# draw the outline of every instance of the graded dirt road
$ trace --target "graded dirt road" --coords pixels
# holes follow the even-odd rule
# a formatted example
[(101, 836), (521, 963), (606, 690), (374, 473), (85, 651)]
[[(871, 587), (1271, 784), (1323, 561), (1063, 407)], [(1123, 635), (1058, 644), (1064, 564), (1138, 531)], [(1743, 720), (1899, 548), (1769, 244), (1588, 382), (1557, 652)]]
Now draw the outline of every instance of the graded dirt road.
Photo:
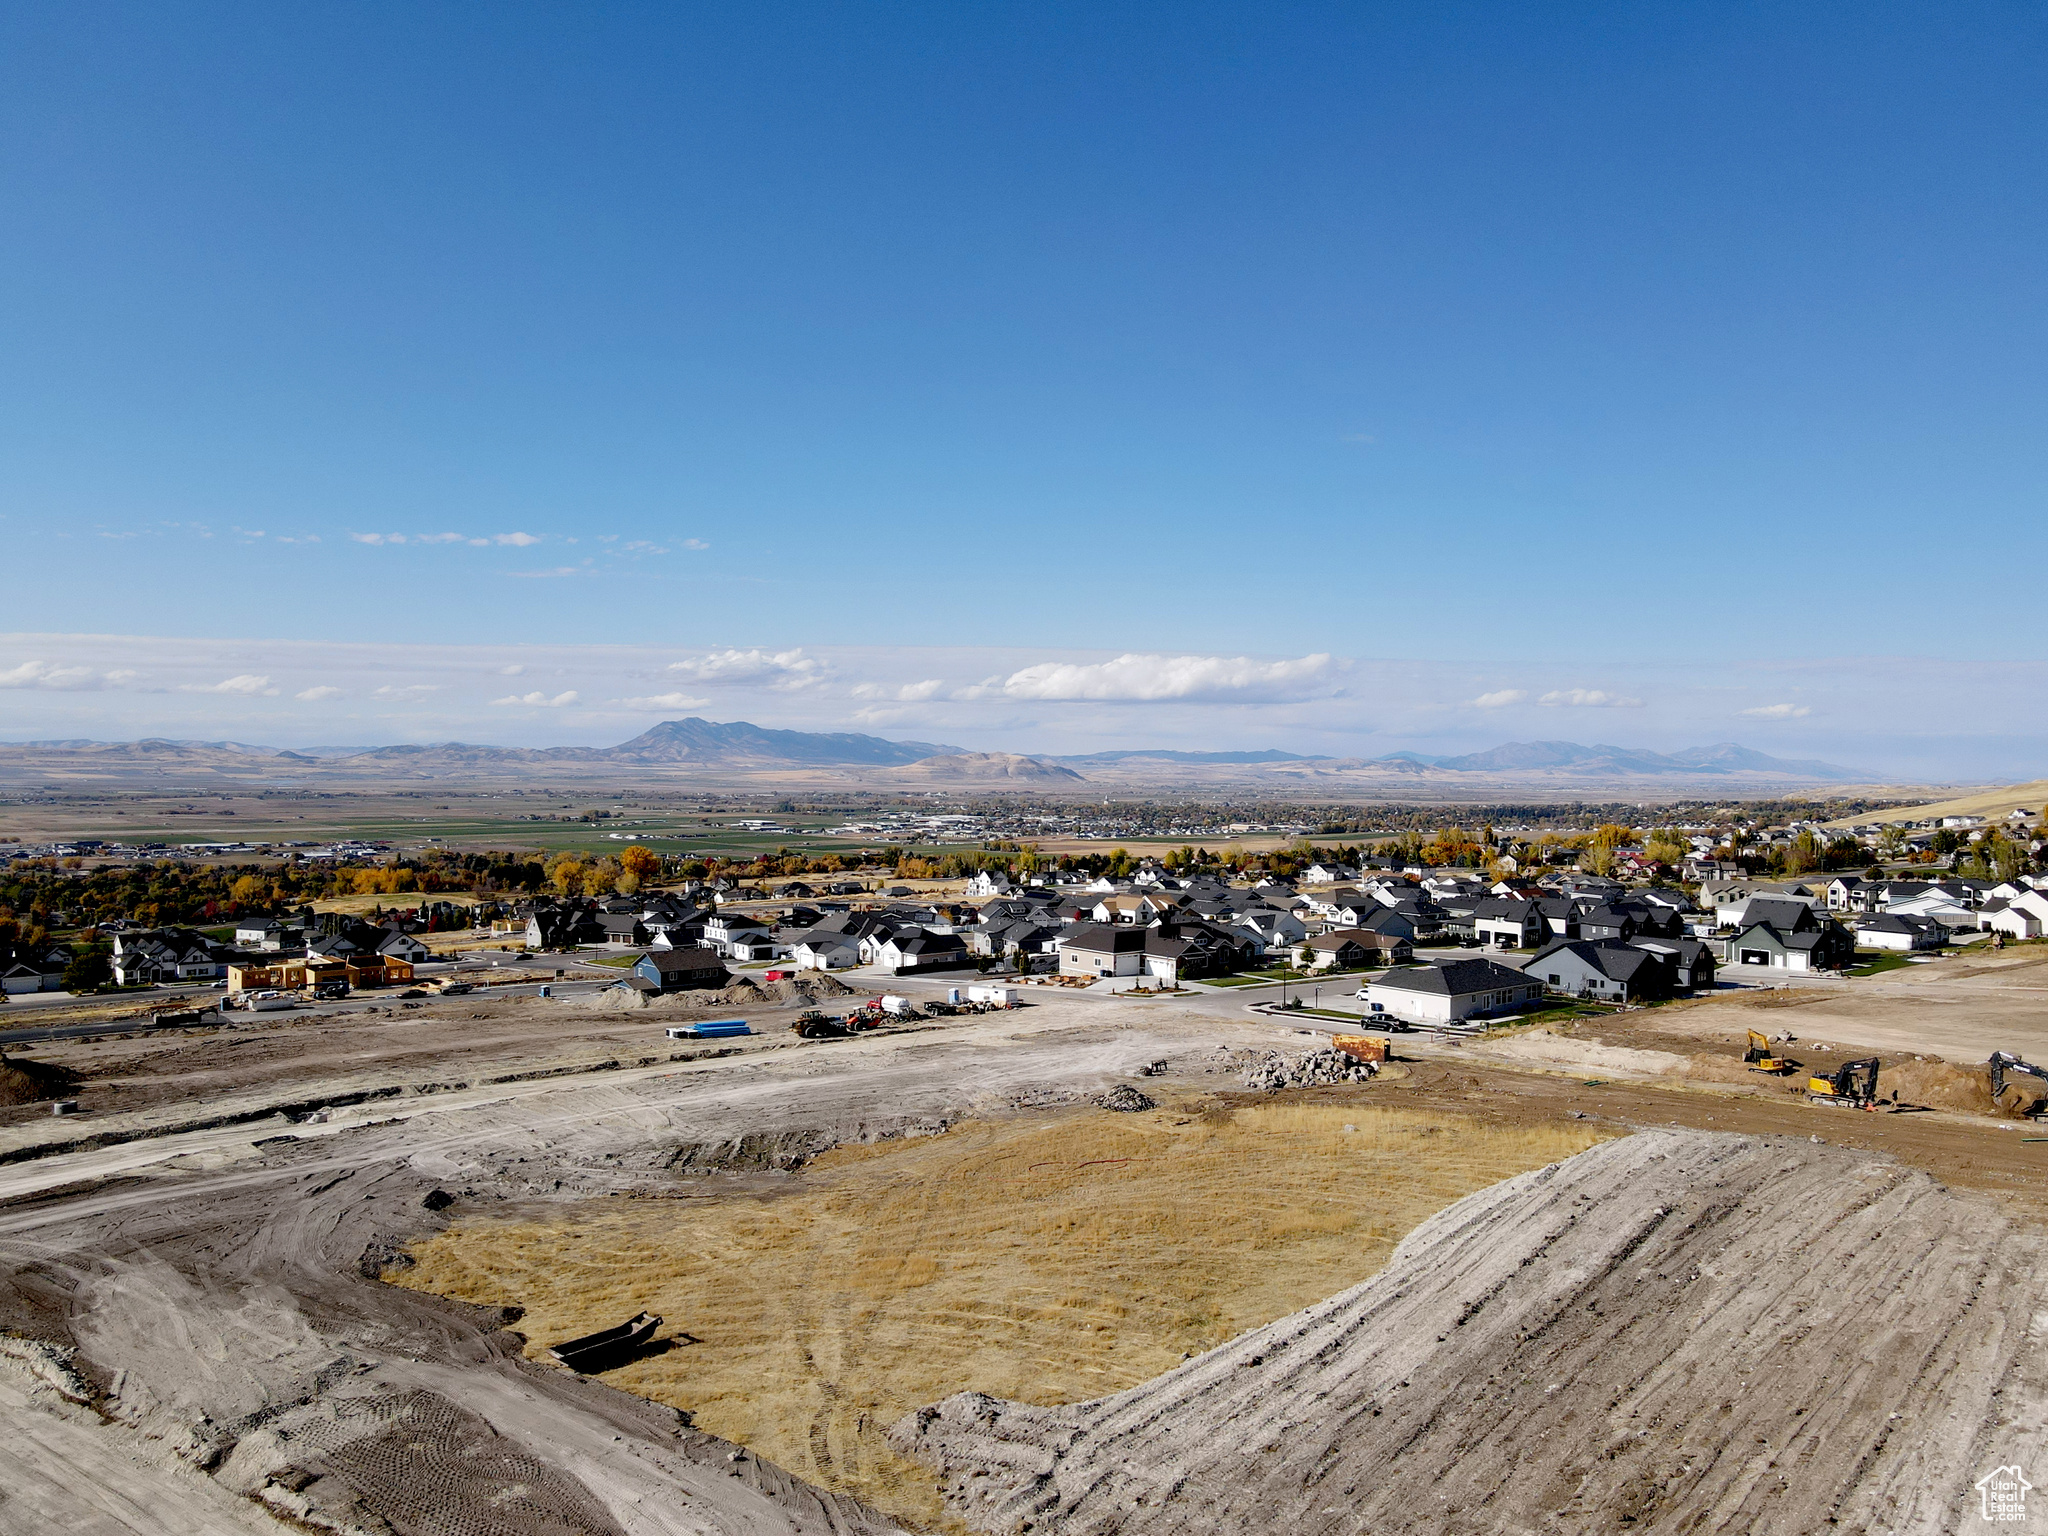
[[(1242, 999), (1146, 1002), (1046, 994), (1039, 1007), (881, 1038), (790, 1047), (778, 1032), (732, 1056), (671, 1062), (656, 1018), (601, 1016), (568, 1001), (409, 1027), (383, 1019), (298, 1036), (309, 1070), (231, 1089), (233, 1046), (158, 1068), (219, 1077), (179, 1130), (172, 1101), (87, 1117), (62, 1133), (155, 1115), (140, 1138), (39, 1157), (26, 1122), (8, 1128), (22, 1161), (0, 1164), (0, 1331), (20, 1340), (0, 1357), (0, 1425), (12, 1464), (0, 1531), (46, 1530), (49, 1499), (78, 1484), (81, 1530), (165, 1531), (220, 1491), (333, 1530), (463, 1533), (890, 1531), (896, 1523), (624, 1392), (526, 1359), (513, 1314), (390, 1286), (377, 1276), (407, 1244), (492, 1215), (571, 1218), (592, 1202), (703, 1191), (705, 1169), (795, 1167), (815, 1152), (961, 1124), (1061, 1115), (1155, 1059), (1171, 1063), (1160, 1090), (1232, 1103), (1386, 1106), (1503, 1126), (1572, 1124), (1607, 1134), (1683, 1126), (1661, 1151), (1629, 1134), (1546, 1175), (1480, 1192), (1406, 1240), (1394, 1299), (1382, 1288), (1352, 1332), (1281, 1319), (1281, 1337), (1315, 1337), (1320, 1379), (1229, 1363), (1226, 1379), (1271, 1384), (1222, 1411), (1210, 1385), (1189, 1399), (1189, 1483), (1225, 1518), (1270, 1530), (1384, 1483), (1457, 1500), (1458, 1514), (1416, 1530), (1578, 1529), (1581, 1511), (1635, 1512), (1630, 1530), (1813, 1529), (1806, 1492), (1756, 1503), (1787, 1422), (1827, 1410), (1826, 1454), (1868, 1449), (1801, 1479), (1830, 1478), (1838, 1530), (1960, 1530), (1972, 1479), (2048, 1449), (2021, 1338), (2044, 1304), (2032, 1285), (2048, 1151), (1998, 1122), (1945, 1113), (1866, 1115), (1812, 1108), (1746, 1085), (1575, 1071), (1402, 1042), (1407, 1076), (1274, 1096), (1233, 1094), (1203, 1068), (1216, 1045), (1307, 1047), (1294, 1026), (1244, 1014)], [(1296, 1419), (1318, 1417), (1298, 1387), (1340, 1379), (1464, 1405), (1458, 1425), (1379, 1440), (1361, 1419), (1333, 1453), (1346, 1477), (1316, 1476)], [(1102, 1501), (1049, 1470), (1066, 1529), (1177, 1530), (1186, 1509)], [(310, 1102), (342, 1083), (391, 1089), (318, 1119), (201, 1126), (218, 1099)], [(1737, 1413), (1726, 1372), (1666, 1370), (1635, 1338), (1675, 1347), (1696, 1332), (1728, 1341), (1729, 1359), (1795, 1363), (1751, 1372)], [(1629, 1449), (1594, 1412), (1594, 1387), (1653, 1407), (1661, 1458)], [(1482, 1452), (1493, 1480), (1434, 1486), (1456, 1445)], [(1918, 1414), (1921, 1493), (1910, 1495), (1897, 1413)], [(1161, 1380), (1176, 1379), (1261, 1353), (1240, 1339)], [(1217, 1489), (1232, 1454), (1260, 1502)], [(614, 1061), (605, 1069), (490, 1083), (504, 1074)], [(960, 1445), (937, 1430), (919, 1451), (954, 1466)], [(1617, 1341), (1598, 1333), (1600, 1315), (1629, 1321)], [(502, 1054), (475, 1049), (503, 1029)]]

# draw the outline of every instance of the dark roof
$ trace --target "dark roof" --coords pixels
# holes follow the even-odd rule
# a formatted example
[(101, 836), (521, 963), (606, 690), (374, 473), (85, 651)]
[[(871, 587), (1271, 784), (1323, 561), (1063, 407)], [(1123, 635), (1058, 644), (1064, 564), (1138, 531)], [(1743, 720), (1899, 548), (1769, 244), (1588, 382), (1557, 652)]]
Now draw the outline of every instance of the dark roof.
[(1608, 940), (1598, 941), (1581, 940), (1555, 943), (1543, 949), (1529, 963), (1530, 972), (1535, 972), (1541, 962), (1561, 951), (1568, 951), (1593, 969), (1613, 980), (1630, 983), (1647, 967), (1658, 967), (1664, 963), (1664, 956), (1626, 943)]
[(1127, 925), (1091, 923), (1078, 926), (1066, 941), (1065, 948), (1108, 953), (1143, 952), (1146, 942), (1146, 930)]
[(1453, 996), (1532, 985), (1532, 978), (1520, 971), (1483, 959), (1461, 959), (1438, 965), (1418, 965), (1397, 967), (1373, 985), (1427, 994)]
[(641, 957), (639, 964), (651, 964), (660, 974), (695, 973), (710, 970), (724, 970), (724, 961), (714, 950), (698, 947), (661, 951), (651, 951)]

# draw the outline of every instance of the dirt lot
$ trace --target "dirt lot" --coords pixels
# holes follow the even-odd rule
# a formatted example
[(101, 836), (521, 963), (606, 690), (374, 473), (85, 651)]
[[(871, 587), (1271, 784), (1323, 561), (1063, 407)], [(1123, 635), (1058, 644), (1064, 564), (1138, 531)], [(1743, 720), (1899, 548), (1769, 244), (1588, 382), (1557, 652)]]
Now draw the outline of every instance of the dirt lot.
[(988, 1391), (1051, 1405), (1122, 1389), (1345, 1287), (1382, 1264), (1401, 1235), (1448, 1203), (1499, 1180), (1586, 1149), (1603, 1135), (1585, 1122), (1489, 1125), (1468, 1117), (1341, 1104), (1238, 1107), (1204, 1096), (1148, 1113), (1052, 1110), (960, 1124), (940, 1136), (831, 1150), (793, 1179), (665, 1200), (606, 1200), (549, 1220), (478, 1219), (414, 1247), (398, 1283), (480, 1304), (521, 1306), (533, 1358), (544, 1342), (586, 1334), (646, 1308), (677, 1319), (685, 1335), (677, 1347), (609, 1374), (615, 1385), (692, 1412), (699, 1427), (757, 1448), (791, 1470), (926, 1526), (942, 1513), (930, 1475), (889, 1451), (882, 1432), (901, 1415), (970, 1381)]
[[(874, 1039), (789, 1046), (786, 1033), (675, 1063), (652, 1016), (603, 1016), (567, 999), (298, 1025), (229, 1046), (218, 1038), (38, 1050), (95, 1072), (107, 1100), (75, 1130), (151, 1119), (146, 1136), (39, 1157), (25, 1120), (0, 1171), (0, 1334), (0, 1421), (42, 1500), (90, 1477), (104, 1531), (164, 1529), (135, 1511), (203, 1506), (215, 1486), (324, 1528), (462, 1532), (479, 1508), (504, 1532), (891, 1531), (861, 1489), (925, 1527), (938, 1499), (977, 1528), (1010, 1530), (1026, 1470), (1058, 1530), (1352, 1529), (1370, 1508), (1376, 1529), (1961, 1530), (1973, 1478), (2048, 1450), (2036, 1258), (2048, 1200), (2048, 1150), (2020, 1122), (1947, 1110), (1870, 1114), (1808, 1106), (1776, 1085), (1617, 1055), (1610, 1067), (1399, 1040), (1407, 1068), (1371, 1083), (1255, 1095), (1210, 1070), (1218, 1045), (1305, 1049), (1315, 1041), (1224, 996), (1148, 1002), (1046, 991), (1033, 1008)], [(1811, 1016), (1826, 1001), (1651, 1010), (1580, 1027), (1564, 1046), (1717, 1058), (1749, 1019)], [(664, 1347), (598, 1383), (527, 1358), (573, 1317), (608, 1321), (646, 1296), (661, 1302)], [(224, 1103), (255, 1112), (374, 1082), (393, 1092), (309, 1118), (216, 1124)], [(2026, 972), (1902, 982), (1983, 990), (2022, 1050)], [(1178, 1476), (1179, 1495), (1072, 1454), (1076, 1427)], [(967, 1389), (988, 1395), (910, 1419), (894, 1445), (928, 1469), (923, 1485), (875, 1446), (888, 1414)], [(1138, 1084), (1163, 1107), (1112, 1118), (1086, 1103), (1161, 1058), (1169, 1071)], [(1873, 1021), (1793, 1033), (1850, 1047), (1899, 1002), (1873, 990)], [(1486, 1180), (1616, 1135), (1533, 1185)], [(607, 1383), (641, 1387), (704, 1415), (699, 1425)], [(378, 1277), (409, 1248), (422, 1261), (401, 1287)], [(409, 1289), (433, 1278), (490, 1306)], [(1391, 1259), (1388, 1243), (1459, 1194)], [(1083, 1411), (1059, 1403), (1124, 1388)]]

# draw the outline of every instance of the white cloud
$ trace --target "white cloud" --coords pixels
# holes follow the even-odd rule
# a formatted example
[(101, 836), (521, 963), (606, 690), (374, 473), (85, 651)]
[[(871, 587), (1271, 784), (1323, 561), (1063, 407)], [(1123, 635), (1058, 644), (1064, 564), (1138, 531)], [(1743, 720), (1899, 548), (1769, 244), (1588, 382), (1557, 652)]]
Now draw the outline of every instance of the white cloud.
[(240, 674), (211, 685), (183, 685), (179, 691), (250, 697), (259, 696), (276, 696), (281, 690), (270, 686), (270, 678), (264, 675)]
[(555, 708), (567, 707), (577, 702), (579, 695), (576, 690), (568, 690), (551, 697), (537, 690), (524, 695), (514, 695), (492, 700), (492, 705)]
[(107, 672), (103, 675), (106, 682), (117, 686), (126, 684), (139, 678), (142, 674), (138, 671), (131, 669), (115, 669)]
[(332, 685), (320, 685), (303, 690), (295, 694), (295, 698), (303, 701), (316, 702), (342, 697), (345, 691)]
[(681, 547), (688, 550), (697, 551), (707, 550), (711, 547), (709, 543), (694, 538), (681, 541)]
[(523, 548), (542, 543), (540, 537), (521, 531), (506, 532), (485, 537), (467, 536), (454, 532), (429, 533), (352, 533), (348, 536), (355, 542), (375, 546), (418, 544), (441, 545), (463, 544), (472, 547), (506, 546)]
[(747, 650), (727, 649), (672, 663), (666, 670), (698, 683), (719, 686), (763, 685), (779, 691), (793, 691), (821, 684), (829, 674), (826, 664), (805, 654), (801, 648), (772, 653), (756, 648)]
[(1546, 693), (1538, 701), (1542, 706), (1585, 708), (1599, 707), (1616, 708), (1634, 708), (1643, 706), (1643, 699), (1615, 694), (1604, 691), (1576, 688), (1568, 690), (1558, 690)]
[(1098, 663), (1047, 662), (1017, 670), (1004, 681), (1003, 692), (1010, 697), (1055, 701), (1147, 701), (1221, 698), (1277, 701), (1302, 698), (1327, 690), (1323, 681), (1334, 668), (1328, 653), (1264, 663), (1244, 656), (1235, 658), (1127, 653), (1112, 660)]
[(438, 690), (439, 685), (417, 684), (413, 685), (383, 685), (374, 690), (373, 697), (391, 699), (414, 697)]
[(41, 660), (31, 660), (0, 674), (0, 688), (15, 689), (44, 689), (66, 691), (82, 691), (101, 687), (101, 681), (90, 667), (78, 666), (68, 667)]
[(1750, 708), (1739, 712), (1744, 716), (1758, 719), (1775, 720), (1802, 718), (1810, 714), (1810, 706), (1780, 703), (1771, 705)]
[(658, 695), (626, 698), (614, 701), (631, 709), (663, 711), (703, 707), (709, 703), (709, 699), (697, 698), (678, 692), (672, 692)]
[(865, 699), (893, 699), (900, 702), (922, 702), (937, 696), (945, 686), (942, 679), (928, 679), (915, 683), (902, 685), (893, 689), (884, 684), (868, 683), (858, 685), (851, 691), (854, 697)]
[(515, 577), (530, 579), (543, 579), (561, 577), (572, 577), (583, 573), (579, 568), (565, 566), (541, 570), (519, 571), (506, 573)]
[(1470, 701), (1474, 706), (1485, 709), (1495, 709), (1523, 702), (1529, 697), (1527, 690), (1513, 689), (1504, 689), (1483, 694)]
[(511, 677), (522, 676), (527, 668), (521, 664), (509, 664), (499, 669), (499, 675)]

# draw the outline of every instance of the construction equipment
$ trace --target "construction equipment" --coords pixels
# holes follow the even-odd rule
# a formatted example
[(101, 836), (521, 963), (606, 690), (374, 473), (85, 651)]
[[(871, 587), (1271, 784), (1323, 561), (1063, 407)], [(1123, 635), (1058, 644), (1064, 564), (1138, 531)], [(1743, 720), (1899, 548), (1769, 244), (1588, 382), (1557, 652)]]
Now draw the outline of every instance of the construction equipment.
[(789, 1027), (803, 1039), (843, 1038), (855, 1033), (855, 1026), (845, 1019), (831, 1017), (818, 1010), (807, 1010)]
[(1797, 1063), (1776, 1056), (1767, 1037), (1758, 1031), (1748, 1030), (1747, 1035), (1748, 1044), (1744, 1057), (1745, 1062), (1751, 1070), (1778, 1075), (1788, 1074), (1796, 1070)]
[[(2013, 1053), (1996, 1050), (1989, 1059), (1991, 1097), (2002, 1107), (2019, 1107), (2019, 1101), (2025, 1096), (2033, 1101), (2020, 1111), (2026, 1114), (2038, 1113), (2048, 1103), (2048, 1068), (2026, 1062)], [(2011, 1079), (2016, 1076), (2040, 1079), (2040, 1084), (2012, 1084)], [(2016, 1089), (2013, 1106), (2007, 1106), (2005, 1102), (2009, 1085)]]
[(1880, 1058), (1867, 1058), (1845, 1063), (1830, 1076), (1810, 1075), (1808, 1085), (1809, 1100), (1814, 1103), (1865, 1109), (1875, 1109)]

